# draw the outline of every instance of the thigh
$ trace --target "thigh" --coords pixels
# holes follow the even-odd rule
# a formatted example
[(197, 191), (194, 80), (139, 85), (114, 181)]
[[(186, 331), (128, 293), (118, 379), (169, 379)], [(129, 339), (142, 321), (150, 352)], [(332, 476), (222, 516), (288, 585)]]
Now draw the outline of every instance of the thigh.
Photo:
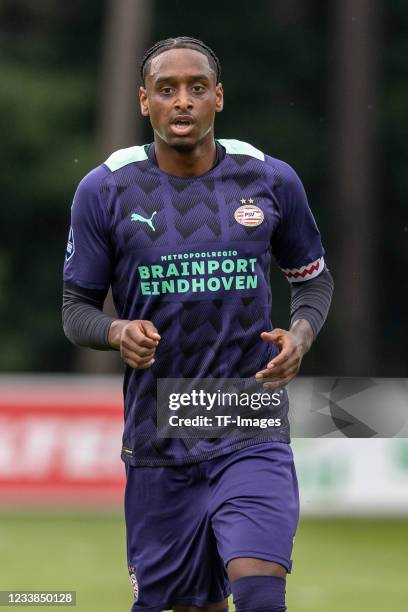
[(203, 607), (208, 601), (215, 602), (223, 600), (228, 594), (226, 572), (218, 553), (207, 510), (208, 486), (203, 480), (197, 466), (181, 466), (179, 467), (127, 468), (127, 479), (125, 497), (125, 510), (128, 564), (135, 598), (132, 610), (165, 610), (177, 605)]
[(267, 561), (255, 558), (235, 558), (228, 561), (227, 571), (229, 580), (232, 582), (242, 577), (255, 576), (273, 576), (282, 578), (286, 578), (287, 571), (285, 567), (279, 563), (271, 561)]
[(292, 567), (291, 554), (299, 516), (299, 503), (298, 486), (292, 451), (288, 444), (276, 442), (268, 442), (254, 445), (233, 453), (214, 464), (212, 471), (211, 484), (213, 491), (212, 500), (213, 506), (212, 523), (217, 542), (219, 552), (226, 566), (233, 559), (250, 558), (273, 562), (290, 572)]

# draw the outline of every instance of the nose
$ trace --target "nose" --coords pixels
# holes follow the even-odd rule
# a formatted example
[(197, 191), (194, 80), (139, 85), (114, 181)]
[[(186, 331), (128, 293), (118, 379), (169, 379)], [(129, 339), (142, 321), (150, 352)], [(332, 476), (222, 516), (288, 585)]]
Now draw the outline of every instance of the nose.
[(193, 102), (190, 93), (187, 88), (183, 87), (184, 88), (180, 88), (176, 97), (174, 104), (175, 109), (180, 111), (187, 110), (191, 110), (193, 107)]

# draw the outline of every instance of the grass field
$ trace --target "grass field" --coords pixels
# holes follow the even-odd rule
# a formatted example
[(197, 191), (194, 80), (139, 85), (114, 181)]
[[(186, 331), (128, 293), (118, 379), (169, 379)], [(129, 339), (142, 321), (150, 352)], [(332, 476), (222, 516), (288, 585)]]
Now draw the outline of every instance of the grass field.
[[(288, 578), (288, 611), (293, 612), (379, 612), (406, 612), (408, 608), (408, 520), (366, 520), (305, 520), (301, 522), (296, 539), (293, 574)], [(131, 594), (126, 565), (124, 524), (121, 516), (85, 515), (64, 516), (22, 515), (18, 516), (0, 515), (0, 590), (22, 590), (26, 589), (47, 590), (77, 590), (77, 612), (128, 612), (130, 608)]]

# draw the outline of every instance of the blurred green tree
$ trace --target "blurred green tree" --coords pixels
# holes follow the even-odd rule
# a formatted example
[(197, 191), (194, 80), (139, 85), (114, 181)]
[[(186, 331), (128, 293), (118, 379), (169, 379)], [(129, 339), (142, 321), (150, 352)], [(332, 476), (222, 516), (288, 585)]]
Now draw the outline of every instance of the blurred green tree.
[[(62, 371), (76, 368), (76, 353), (63, 336), (60, 319), (61, 272), (73, 193), (81, 177), (104, 159), (100, 95), (103, 71), (106, 1), (57, 3), (53, 0), (1, 0), (0, 5), (1, 87), (0, 92), (2, 192), (3, 202), (0, 211), (0, 311), (1, 331), (0, 368), (5, 371)], [(256, 3), (209, 0), (201, 5), (173, 0), (151, 0), (154, 17), (148, 44), (160, 38), (184, 33), (204, 39), (215, 49), (222, 61), (227, 108), (217, 119), (217, 136), (243, 139), (294, 166), (302, 178), (324, 238), (329, 265), (340, 237), (327, 199), (333, 144), (329, 94), (336, 69), (331, 41), (334, 1), (307, 3), (296, 0), (260, 0)], [(406, 112), (408, 101), (406, 74), (408, 4), (399, 0), (380, 3), (382, 31), (378, 42), (382, 55), (382, 71), (378, 77), (379, 105), (374, 145), (378, 161), (378, 181), (371, 187), (378, 190), (381, 237), (373, 291), (378, 293), (382, 325), (376, 328), (371, 374), (403, 376), (406, 370), (405, 346), (401, 340), (407, 327), (408, 296), (403, 290), (395, 299), (393, 270), (405, 271), (407, 260), (408, 222), (405, 211), (407, 140)], [(315, 348), (305, 361), (303, 373), (333, 374), (335, 337), (339, 333), (332, 317)], [(288, 288), (277, 269), (273, 271), (275, 325), (285, 326), (288, 319)], [(143, 141), (151, 140), (151, 130), (146, 122)], [(351, 343), (360, 330), (351, 328), (348, 332)], [(134, 74), (134, 88), (138, 87), (138, 75)]]

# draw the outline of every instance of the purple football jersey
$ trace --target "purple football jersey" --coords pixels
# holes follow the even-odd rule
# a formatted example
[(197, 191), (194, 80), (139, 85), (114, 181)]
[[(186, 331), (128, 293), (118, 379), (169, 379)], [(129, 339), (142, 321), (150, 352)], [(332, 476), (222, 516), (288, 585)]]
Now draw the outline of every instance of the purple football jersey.
[(145, 319), (153, 322), (161, 337), (153, 366), (145, 371), (126, 367), (124, 382), (125, 419), (122, 458), (131, 465), (175, 465), (206, 460), (242, 447), (269, 440), (289, 442), (289, 427), (262, 435), (203, 439), (162, 438), (158, 436), (156, 422), (156, 382), (158, 378), (252, 378), (278, 352), (275, 346), (260, 339), (260, 332), (272, 330), (271, 313), (270, 262), (273, 255), (290, 282), (306, 281), (320, 274), (324, 267), (321, 239), (301, 182), (290, 165), (266, 155), (249, 144), (234, 140), (217, 140), (218, 160), (215, 166), (203, 175), (191, 177), (173, 176), (161, 171), (156, 163), (153, 145), (137, 146), (117, 151), (82, 180), (75, 195), (63, 279), (84, 288), (106, 290), (111, 286), (118, 317), (131, 320)]

